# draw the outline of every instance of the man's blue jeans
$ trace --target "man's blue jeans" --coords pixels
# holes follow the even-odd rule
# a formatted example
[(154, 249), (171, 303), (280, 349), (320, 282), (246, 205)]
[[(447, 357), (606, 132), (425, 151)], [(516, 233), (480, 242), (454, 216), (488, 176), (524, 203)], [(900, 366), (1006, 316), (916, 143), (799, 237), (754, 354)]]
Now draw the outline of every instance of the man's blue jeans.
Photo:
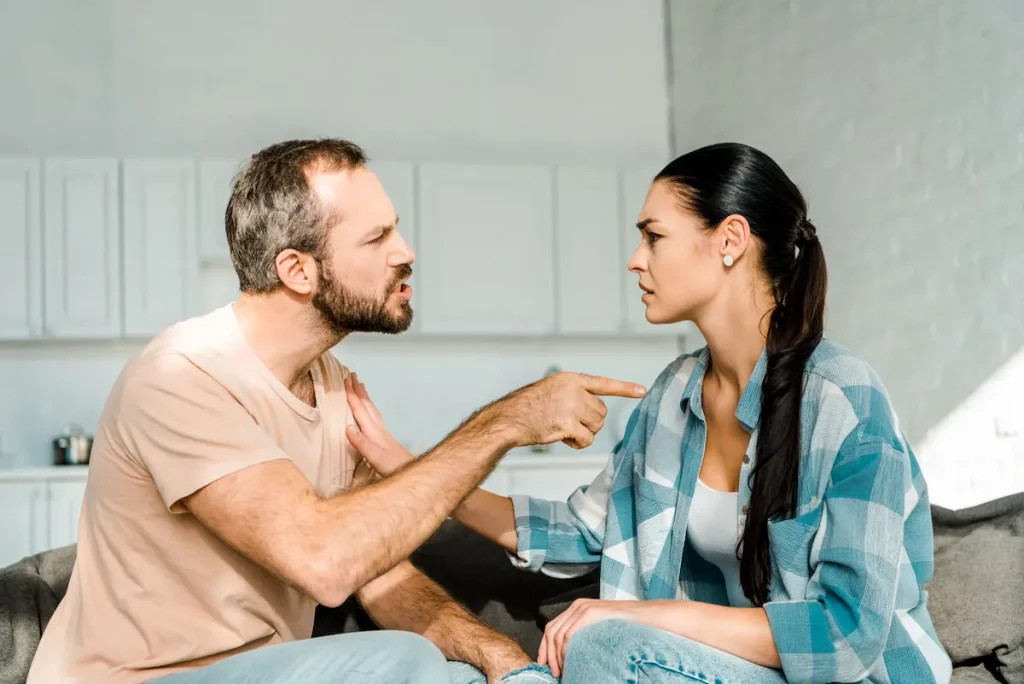
[[(435, 645), (425, 638), (411, 632), (395, 631), (373, 631), (319, 637), (265, 647), (227, 658), (207, 667), (153, 680), (152, 684), (452, 684), (486, 684), (486, 677), (476, 669), (464, 663), (449, 663)], [(551, 684), (555, 681), (543, 669), (534, 667), (505, 678), (502, 684)]]

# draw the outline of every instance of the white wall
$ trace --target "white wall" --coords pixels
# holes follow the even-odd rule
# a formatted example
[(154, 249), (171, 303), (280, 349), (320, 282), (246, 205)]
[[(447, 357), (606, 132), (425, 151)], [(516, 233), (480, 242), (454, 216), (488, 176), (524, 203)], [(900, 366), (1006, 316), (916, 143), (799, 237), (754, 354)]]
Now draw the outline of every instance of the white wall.
[(5, 113), (0, 119), (0, 149), (9, 152), (238, 155), (283, 137), (335, 135), (354, 139), (378, 158), (453, 160), (662, 160), (668, 152), (668, 112), (665, 81), (662, 3), (658, 0), (476, 2), (472, 0), (395, 1), (327, 0), (269, 3), (240, 0), (180, 0), (170, 3), (123, 0), (6, 0), (0, 4), (0, 62), (6, 66), (1, 77)]
[[(238, 156), (285, 137), (335, 135), (354, 139), (376, 159), (486, 161), (591, 161), (650, 164), (652, 176), (668, 156), (668, 115), (662, 5), (658, 0), (479, 3), (468, 0), (377, 2), (323, 0), (268, 4), (230, 0), (163, 3), (122, 0), (6, 0), (0, 4), (0, 84), (0, 154)], [(679, 352), (674, 340), (425, 340), (346, 340), (337, 352), (343, 361), (361, 373), (394, 432), (415, 447), (432, 443), (483, 403), (542, 375), (550, 364), (648, 383)], [(136, 343), (44, 342), (0, 345), (0, 450), (10, 455), (0, 465), (40, 465), (49, 462), (49, 440), (73, 420), (93, 428), (108, 390), (127, 359), (141, 347)], [(608, 449), (615, 434), (608, 429), (592, 449)]]
[[(1016, 0), (918, 0), (847, 2), (808, 0), (673, 0), (670, 4), (674, 132), (679, 152), (727, 138), (749, 143), (771, 154), (805, 191), (831, 267), (827, 334), (869, 359), (887, 385), (912, 441), (921, 442), (935, 426), (1024, 346), (1024, 4)], [(935, 453), (962, 474), (967, 469), (984, 472), (994, 491), (1024, 489), (1024, 468), (1019, 461), (987, 459), (991, 453), (1015, 453), (999, 446), (994, 416), (963, 426), (971, 432), (972, 450)], [(1002, 382), (1002, 400), (1024, 405), (1024, 370), (1018, 363), (1016, 383)], [(972, 403), (976, 411), (993, 411), (992, 400)], [(955, 504), (955, 481), (943, 494)]]

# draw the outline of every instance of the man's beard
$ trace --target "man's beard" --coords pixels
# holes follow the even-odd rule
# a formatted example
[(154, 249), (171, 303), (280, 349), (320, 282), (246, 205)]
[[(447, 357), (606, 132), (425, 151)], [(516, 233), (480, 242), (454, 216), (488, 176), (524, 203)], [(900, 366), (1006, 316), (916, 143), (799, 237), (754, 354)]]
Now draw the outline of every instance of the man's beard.
[(406, 264), (399, 267), (385, 294), (380, 299), (354, 292), (337, 283), (326, 262), (320, 261), (318, 288), (311, 301), (331, 331), (337, 335), (353, 332), (396, 334), (406, 331), (412, 323), (413, 311), (408, 301), (403, 301), (400, 312), (395, 314), (387, 309), (387, 299), (402, 282), (412, 274), (412, 268)]

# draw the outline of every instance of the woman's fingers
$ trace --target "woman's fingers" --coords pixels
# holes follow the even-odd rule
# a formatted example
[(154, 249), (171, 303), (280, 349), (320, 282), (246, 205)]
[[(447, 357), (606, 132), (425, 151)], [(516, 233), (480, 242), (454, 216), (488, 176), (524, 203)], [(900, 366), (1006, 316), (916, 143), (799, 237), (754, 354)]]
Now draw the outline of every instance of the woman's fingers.
[(359, 397), (364, 403), (370, 416), (382, 427), (384, 424), (383, 418), (370, 398), (365, 386), (358, 378), (358, 374), (354, 373), (352, 375), (355, 385), (355, 391)]
[(350, 378), (345, 379), (346, 397), (353, 417), (360, 429), (368, 439), (374, 440), (379, 437), (381, 426), (372, 417), (365, 403), (361, 398), (355, 388), (354, 383)]

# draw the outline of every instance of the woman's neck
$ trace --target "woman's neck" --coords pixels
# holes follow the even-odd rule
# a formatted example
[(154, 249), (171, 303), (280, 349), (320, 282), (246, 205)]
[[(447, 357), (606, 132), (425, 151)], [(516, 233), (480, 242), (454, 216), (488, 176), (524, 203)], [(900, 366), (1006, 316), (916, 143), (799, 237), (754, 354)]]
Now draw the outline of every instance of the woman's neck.
[(707, 342), (711, 353), (711, 365), (709, 373), (719, 387), (728, 386), (734, 388), (737, 396), (741, 396), (766, 344), (768, 323), (773, 303), (770, 297), (746, 291), (720, 300), (696, 323)]

